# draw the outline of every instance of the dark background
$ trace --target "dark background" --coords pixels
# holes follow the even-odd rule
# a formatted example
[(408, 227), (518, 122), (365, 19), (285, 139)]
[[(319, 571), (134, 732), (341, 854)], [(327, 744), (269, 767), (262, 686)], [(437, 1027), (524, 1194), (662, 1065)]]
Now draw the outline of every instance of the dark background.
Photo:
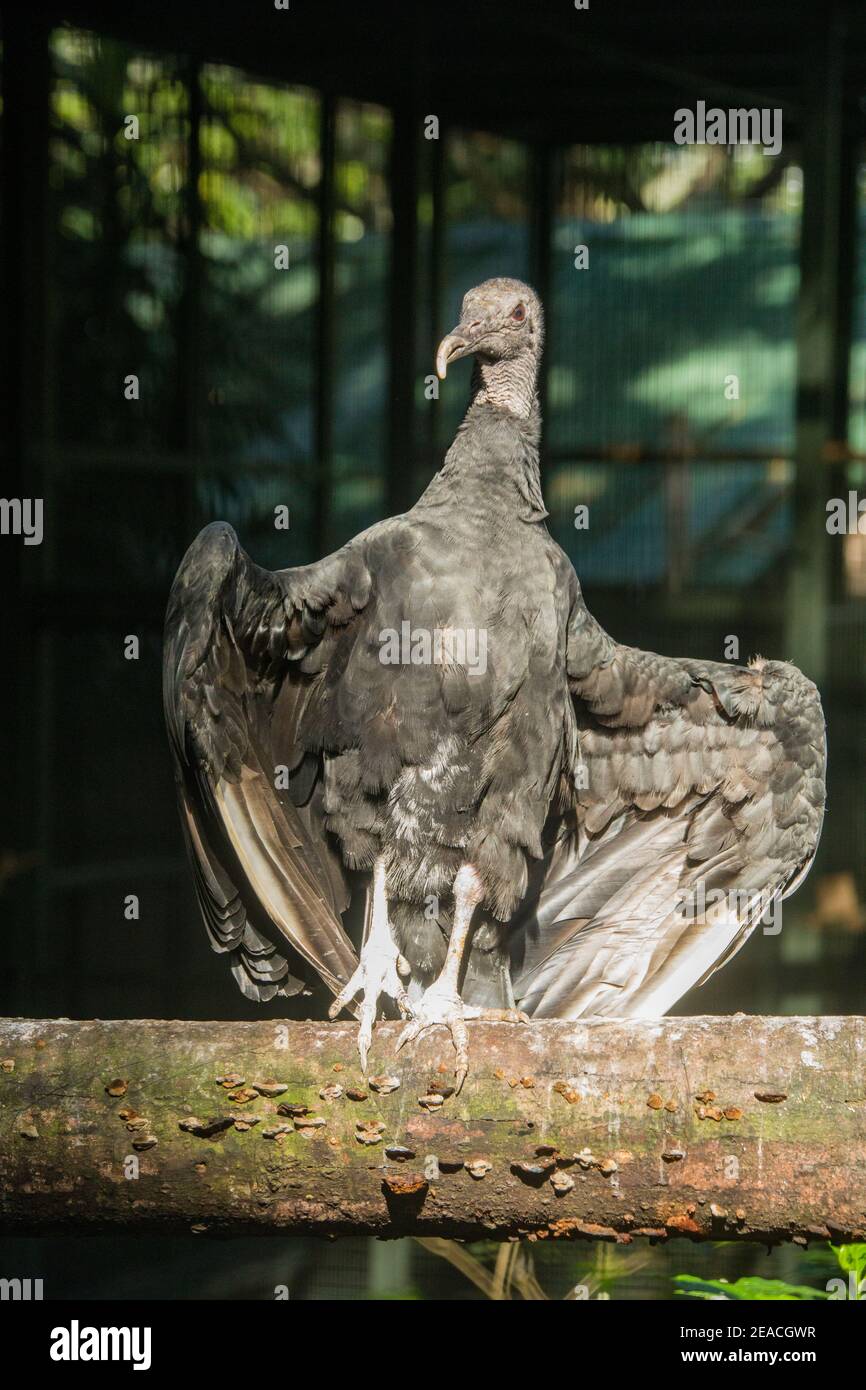
[[(822, 687), (830, 733), (830, 802), (818, 863), (774, 936), (759, 934), (723, 973), (679, 1004), (679, 1012), (862, 1013), (866, 960), (863, 906), (866, 535), (828, 536), (825, 503), (866, 483), (865, 161), (866, 10), (856, 4), (749, 3), (640, 5), (608, 0), (434, 5), (309, 3), (69, 4), (0, 8), (2, 50), (3, 495), (45, 498), (45, 541), (37, 548), (0, 536), (3, 631), (0, 1011), (5, 1015), (242, 1018), (289, 1010), (246, 1003), (200, 928), (177, 821), (160, 697), (160, 632), (170, 577), (201, 524), (224, 516), (256, 560), (275, 567), (308, 561), (415, 498), (439, 463), (465, 405), (469, 368), (455, 369), (435, 402), (424, 397), (435, 348), (469, 286), (494, 273), (529, 278), (546, 301), (544, 485), (553, 531), (573, 559), (592, 610), (618, 639), (665, 652), (724, 659), (735, 636), (740, 660), (757, 653), (796, 660)], [(343, 1243), (339, 1255), (301, 1242), (279, 1242), (279, 1254), (240, 1242), (221, 1257), (193, 1242), (6, 1242), (12, 1273), (46, 1274), (54, 1293), (269, 1294), (290, 1267), (297, 1297), (472, 1290), (429, 1252)], [(673, 144), (674, 111), (697, 104), (781, 109), (783, 151)], [(615, 1296), (669, 1295), (668, 1269), (699, 1259), (690, 1249), (620, 1279)], [(593, 1260), (591, 1253), (551, 1272), (551, 1290)], [(290, 530), (274, 529), (276, 506), (290, 507)], [(589, 530), (574, 529), (577, 505), (590, 506)], [(127, 375), (139, 377), (140, 399), (123, 398)], [(127, 894), (140, 898), (139, 920), (124, 918)], [(140, 639), (139, 660), (123, 656), (128, 635)], [(287, 248), (288, 270), (274, 268), (276, 246)], [(588, 268), (575, 269), (576, 247), (588, 247)]]

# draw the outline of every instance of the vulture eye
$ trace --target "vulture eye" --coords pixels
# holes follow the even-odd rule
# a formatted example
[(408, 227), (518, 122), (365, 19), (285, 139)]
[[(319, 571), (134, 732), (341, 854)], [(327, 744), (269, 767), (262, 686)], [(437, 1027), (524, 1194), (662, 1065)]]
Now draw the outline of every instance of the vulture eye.
[(525, 308), (522, 304), (518, 304), (512, 312), (511, 316), (514, 321), (518, 322), (522, 322), (525, 318), (526, 313)]

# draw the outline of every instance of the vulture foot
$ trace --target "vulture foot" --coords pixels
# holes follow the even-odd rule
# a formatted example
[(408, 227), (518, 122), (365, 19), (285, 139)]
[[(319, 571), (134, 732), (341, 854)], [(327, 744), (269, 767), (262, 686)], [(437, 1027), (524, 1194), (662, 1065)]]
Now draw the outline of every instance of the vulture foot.
[(529, 1024), (529, 1016), (515, 1009), (485, 1008), (466, 1005), (457, 991), (447, 983), (437, 980), (412, 1007), (413, 1017), (402, 1031), (396, 1045), (398, 1051), (407, 1043), (412, 1042), (430, 1026), (441, 1025), (449, 1029), (457, 1056), (455, 1072), (457, 1094), (461, 1089), (469, 1070), (468, 1036), (466, 1026), (466, 1020), (495, 1021)]
[(370, 930), (361, 951), (359, 963), (351, 977), (329, 1007), (329, 1017), (333, 1020), (356, 996), (360, 995), (358, 1045), (362, 1067), (365, 1072), (380, 995), (387, 995), (394, 1000), (403, 1018), (411, 1018), (414, 1014), (400, 976), (409, 976), (410, 967), (398, 950), (392, 936), (388, 918), (384, 866), (378, 859), (374, 873), (374, 893)]
[(366, 1072), (367, 1056), (371, 1045), (373, 1028), (377, 1014), (379, 997), (384, 994), (394, 999), (403, 1017), (410, 1018), (413, 1012), (400, 976), (401, 969), (407, 965), (393, 944), (390, 949), (380, 949), (370, 938), (362, 951), (360, 963), (347, 984), (330, 1006), (329, 1017), (333, 1020), (356, 996), (360, 995), (359, 1014), (359, 1028), (357, 1041), (362, 1067)]

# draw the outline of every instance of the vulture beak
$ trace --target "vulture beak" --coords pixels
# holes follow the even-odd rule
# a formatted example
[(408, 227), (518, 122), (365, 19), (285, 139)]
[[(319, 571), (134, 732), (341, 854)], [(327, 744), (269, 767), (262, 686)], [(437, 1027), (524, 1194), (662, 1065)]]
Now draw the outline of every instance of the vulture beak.
[(479, 324), (466, 325), (460, 324), (440, 342), (436, 355), (436, 371), (439, 378), (445, 380), (448, 365), (453, 362), (473, 352), (477, 341)]

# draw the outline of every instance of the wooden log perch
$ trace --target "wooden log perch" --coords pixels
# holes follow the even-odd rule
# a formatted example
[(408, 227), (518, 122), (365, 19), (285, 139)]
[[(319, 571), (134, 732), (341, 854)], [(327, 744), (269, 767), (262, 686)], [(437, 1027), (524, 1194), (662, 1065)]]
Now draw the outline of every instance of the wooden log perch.
[(396, 1023), (377, 1027), (366, 1080), (360, 1071), (352, 1023), (0, 1020), (0, 1224), (5, 1233), (135, 1231), (403, 1236), (659, 1239), (866, 1240), (866, 1018), (767, 1018), (739, 1015), (624, 1022), (469, 1025), (471, 1073), (460, 1095), (448, 1094), (455, 1059), (448, 1036), (438, 1028), (395, 1057)]

